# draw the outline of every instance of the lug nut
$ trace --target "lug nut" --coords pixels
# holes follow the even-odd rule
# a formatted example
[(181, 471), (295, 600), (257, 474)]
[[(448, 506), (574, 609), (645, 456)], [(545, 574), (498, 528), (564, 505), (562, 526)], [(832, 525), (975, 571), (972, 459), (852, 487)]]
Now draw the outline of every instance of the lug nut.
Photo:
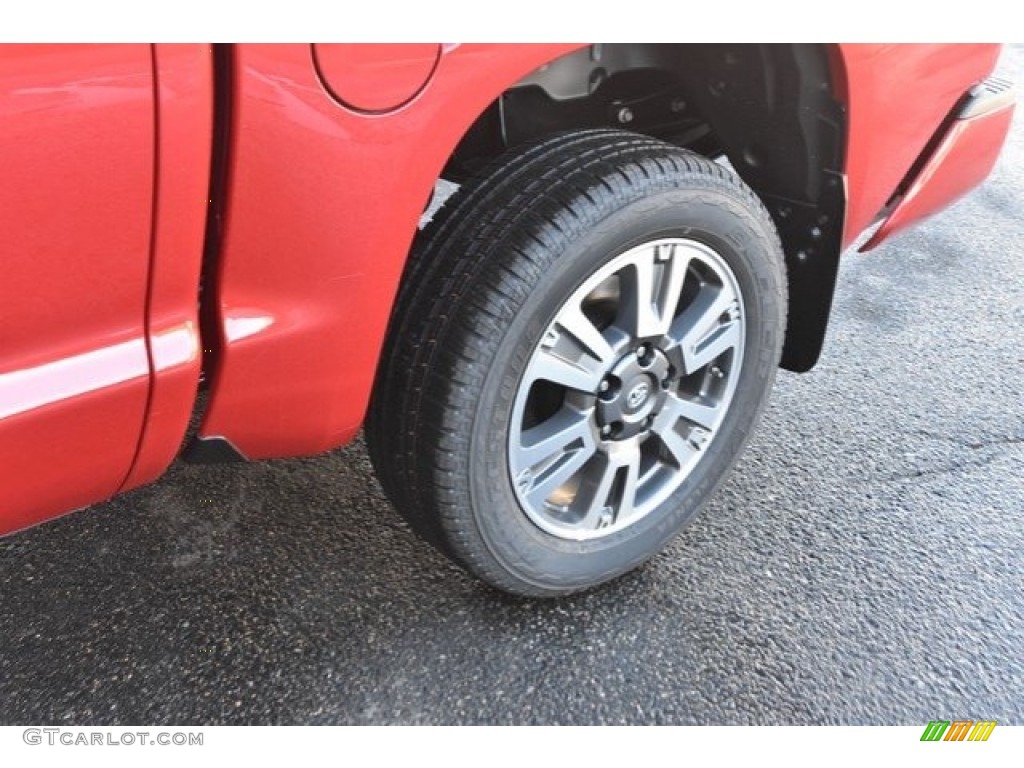
[(601, 435), (606, 437), (610, 435), (612, 430), (611, 431), (611, 426), (606, 424), (606, 425), (602, 426), (600, 430)]
[(599, 392), (607, 392), (610, 387), (609, 383), (607, 379), (603, 379), (599, 385)]
[(646, 345), (641, 344), (636, 350), (636, 355), (641, 358), (646, 356), (648, 350)]

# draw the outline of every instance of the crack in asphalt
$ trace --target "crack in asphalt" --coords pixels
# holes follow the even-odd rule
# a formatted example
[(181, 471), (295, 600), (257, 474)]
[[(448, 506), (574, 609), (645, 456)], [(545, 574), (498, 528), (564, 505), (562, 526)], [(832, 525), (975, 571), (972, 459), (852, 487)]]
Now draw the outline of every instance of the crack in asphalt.
[(931, 433), (925, 430), (914, 430), (911, 434), (939, 441), (948, 442), (974, 450), (1005, 445), (1014, 447), (1020, 445), (1024, 445), (1024, 436), (1018, 436), (996, 437), (989, 439), (977, 441), (967, 441), (962, 438), (958, 438), (952, 435)]

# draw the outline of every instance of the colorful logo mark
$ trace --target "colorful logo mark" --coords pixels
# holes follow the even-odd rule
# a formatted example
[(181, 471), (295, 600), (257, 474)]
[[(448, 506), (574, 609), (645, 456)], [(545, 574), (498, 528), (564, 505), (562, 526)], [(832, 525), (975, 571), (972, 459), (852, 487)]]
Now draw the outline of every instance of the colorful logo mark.
[(987, 741), (996, 725), (996, 721), (963, 721), (930, 721), (920, 739), (920, 741)]

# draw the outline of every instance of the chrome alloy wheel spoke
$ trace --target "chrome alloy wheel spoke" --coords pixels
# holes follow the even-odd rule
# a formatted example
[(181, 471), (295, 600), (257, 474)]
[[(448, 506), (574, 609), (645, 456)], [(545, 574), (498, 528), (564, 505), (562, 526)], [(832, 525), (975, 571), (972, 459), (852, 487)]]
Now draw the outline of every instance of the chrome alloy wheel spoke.
[(641, 454), (636, 445), (620, 444), (603, 451), (598, 468), (586, 478), (587, 484), (585, 491), (586, 498), (583, 516), (578, 527), (582, 532), (591, 532), (625, 523), (635, 511)]
[(668, 333), (669, 341), (664, 349), (670, 358), (679, 364), (683, 372), (688, 375), (700, 370), (729, 350), (736, 347), (741, 342), (742, 328), (739, 297), (733, 288), (726, 283), (718, 286), (702, 285), (696, 298), (672, 323)]
[(566, 307), (547, 330), (525, 374), (523, 385), (528, 386), (539, 380), (547, 381), (581, 392), (595, 392), (614, 356), (612, 347), (577, 305)]
[(590, 416), (566, 409), (557, 415), (522, 433), (520, 445), (514, 448), (510, 457), (510, 465), (517, 488), (532, 504), (542, 505), (553, 490), (573, 476), (597, 450)]
[(663, 336), (669, 332), (680, 297), (690, 260), (688, 249), (676, 243), (667, 243), (636, 251), (627, 268), (623, 270), (628, 289), (623, 299), (625, 313), (624, 324), (633, 337), (642, 338)]
[(724, 409), (721, 405), (715, 406), (702, 404), (695, 401), (670, 395), (651, 426), (651, 430), (664, 445), (679, 470), (689, 465), (706, 445)]
[(742, 294), (725, 260), (712, 248), (692, 240), (673, 238), (653, 241), (619, 254), (582, 283), (554, 316), (530, 358), (515, 396), (508, 447), (509, 472), (519, 503), (530, 520), (547, 533), (578, 541), (610, 535), (646, 517), (680, 486), (704, 454), (726, 414), (735, 389), (742, 360), (745, 326)]

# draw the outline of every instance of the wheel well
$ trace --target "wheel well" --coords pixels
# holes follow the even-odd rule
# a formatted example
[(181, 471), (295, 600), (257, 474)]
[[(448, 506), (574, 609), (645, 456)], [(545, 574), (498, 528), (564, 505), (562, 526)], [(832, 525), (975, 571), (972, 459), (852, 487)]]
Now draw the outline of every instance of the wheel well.
[(846, 202), (843, 172), (846, 132), (845, 111), (837, 95), (843, 87), (826, 46), (801, 44), (599, 44), (580, 49), (536, 69), (493, 101), (468, 130), (449, 159), (442, 176), (457, 181), (514, 145), (543, 135), (571, 129), (614, 126), (654, 136), (713, 158), (725, 157), (762, 200), (777, 226), (786, 255), (789, 289), (789, 314), (782, 366), (799, 372), (812, 368), (818, 357), (824, 340), (841, 249)]

